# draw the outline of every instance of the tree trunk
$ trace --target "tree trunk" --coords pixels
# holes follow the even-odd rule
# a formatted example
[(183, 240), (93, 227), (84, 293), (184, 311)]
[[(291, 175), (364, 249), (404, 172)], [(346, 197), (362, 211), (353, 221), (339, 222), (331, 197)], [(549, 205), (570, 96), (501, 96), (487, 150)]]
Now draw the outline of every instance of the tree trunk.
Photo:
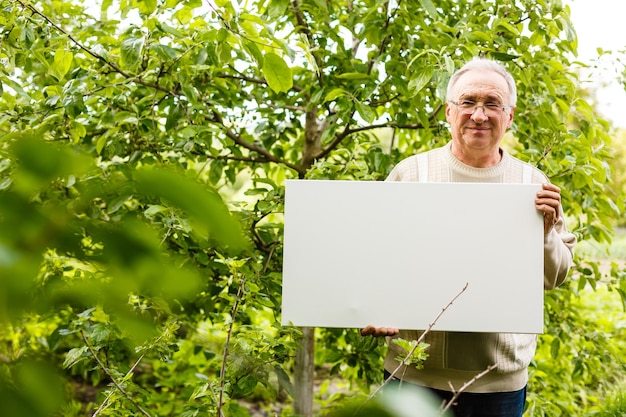
[(322, 135), (327, 127), (327, 123), (317, 120), (317, 108), (314, 107), (306, 113), (305, 138), (302, 155), (302, 166), (305, 171), (311, 167), (321, 150), (321, 141)]
[(295, 393), (294, 410), (295, 414), (307, 417), (311, 417), (313, 412), (313, 397), (314, 375), (314, 338), (315, 328), (302, 328), (303, 336), (300, 340), (299, 346), (296, 352), (294, 375), (294, 387)]
[[(315, 328), (302, 328), (303, 335), (299, 342), (294, 365), (294, 410), (295, 414), (306, 417), (312, 417), (313, 409), (314, 365), (314, 340)], [(310, 168), (321, 149), (321, 139), (324, 129), (326, 129), (326, 123), (318, 121), (317, 116), (317, 107), (313, 106), (306, 114), (305, 129), (305, 138), (302, 155), (302, 166), (305, 171)], [(301, 180), (305, 175), (301, 174)]]

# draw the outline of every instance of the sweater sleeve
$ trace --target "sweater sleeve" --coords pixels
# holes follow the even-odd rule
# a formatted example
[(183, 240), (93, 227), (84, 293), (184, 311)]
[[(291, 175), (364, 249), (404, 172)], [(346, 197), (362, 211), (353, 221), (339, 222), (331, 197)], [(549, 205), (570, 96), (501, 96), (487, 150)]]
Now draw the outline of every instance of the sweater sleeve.
[(544, 235), (544, 289), (554, 289), (563, 283), (567, 277), (568, 273), (573, 261), (573, 248), (576, 243), (576, 237), (567, 230), (564, 220), (564, 215), (561, 207), (561, 214), (558, 221), (550, 232)]

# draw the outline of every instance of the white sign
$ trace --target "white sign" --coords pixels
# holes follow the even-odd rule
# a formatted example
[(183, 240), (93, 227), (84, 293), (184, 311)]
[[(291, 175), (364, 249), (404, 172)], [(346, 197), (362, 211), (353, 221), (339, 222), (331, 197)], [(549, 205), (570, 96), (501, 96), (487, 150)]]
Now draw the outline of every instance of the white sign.
[(536, 193), (542, 186), (535, 184), (435, 183), (399, 182), (288, 180), (286, 184), (284, 246), (282, 324), (308, 327), (362, 328), (368, 325), (420, 330), (428, 327), (442, 310), (467, 284), (467, 288), (437, 321), (433, 330), (483, 332), (543, 333), (543, 220), (534, 203)]

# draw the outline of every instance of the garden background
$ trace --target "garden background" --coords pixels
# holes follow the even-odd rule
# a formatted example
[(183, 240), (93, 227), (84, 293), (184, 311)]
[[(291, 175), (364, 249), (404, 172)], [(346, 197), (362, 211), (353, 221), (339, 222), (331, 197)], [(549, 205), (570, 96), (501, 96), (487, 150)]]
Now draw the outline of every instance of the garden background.
[[(360, 337), (355, 329), (302, 329), (280, 325), (284, 183), (285, 179), (383, 180), (393, 165), (406, 156), (442, 145), (450, 139), (444, 115), (445, 86), (450, 75), (468, 59), (481, 55), (502, 61), (519, 82), (515, 122), (503, 145), (514, 155), (539, 167), (561, 188), (569, 225), (580, 241), (570, 279), (563, 287), (545, 294), (545, 328), (531, 372), (527, 416), (608, 416), (625, 414), (626, 366), (624, 236), (624, 189), (626, 136), (595, 111), (594, 92), (578, 81), (587, 64), (577, 60), (577, 37), (568, 6), (557, 0), (402, 0), (392, 1), (252, 0), (247, 2), (186, 0), (105, 0), (96, 2), (0, 0), (0, 404), (6, 416), (153, 416), (340, 415), (353, 400), (364, 406), (382, 381), (383, 341)], [(622, 59), (624, 51), (605, 52)]]

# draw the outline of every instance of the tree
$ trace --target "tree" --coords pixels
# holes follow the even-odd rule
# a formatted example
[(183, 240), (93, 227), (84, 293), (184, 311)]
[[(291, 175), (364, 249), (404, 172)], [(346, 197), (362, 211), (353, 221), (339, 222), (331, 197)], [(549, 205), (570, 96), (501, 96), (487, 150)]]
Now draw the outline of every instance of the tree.
[[(296, 349), (309, 365), (314, 339), (318, 339), (317, 357), (365, 388), (378, 379), (378, 352), (366, 351), (354, 331), (295, 329), (279, 325), (282, 246), (283, 181), (287, 178), (379, 180), (404, 156), (444, 144), (449, 139), (444, 116), (444, 89), (451, 72), (469, 58), (482, 54), (504, 61), (518, 81), (519, 96), (512, 152), (544, 170), (564, 191), (565, 207), (578, 238), (608, 240), (622, 200), (607, 198), (609, 141), (606, 124), (580, 96), (575, 75), (576, 36), (567, 9), (558, 1), (397, 1), (256, 1), (247, 3), (162, 0), (103, 0), (96, 11), (76, 2), (3, 0), (0, 21), (2, 72), (0, 189), (2, 202), (0, 252), (4, 306), (1, 319), (10, 325), (4, 335), (2, 401), (31, 416), (62, 408), (66, 415), (80, 412), (52, 399), (45, 409), (31, 410), (37, 390), (26, 388), (40, 357), (53, 358), (49, 363), (66, 365), (61, 375), (97, 384), (115, 382), (97, 401), (99, 413), (195, 414), (246, 415), (239, 398), (296, 396), (295, 412), (310, 414), (311, 375), (304, 373), (294, 388), (290, 372)], [(605, 278), (595, 265), (578, 258), (575, 278), (580, 285)], [(558, 292), (549, 297), (551, 321), (567, 301), (566, 292)], [(24, 351), (25, 326), (36, 326), (40, 339)], [(623, 288), (623, 271), (615, 269), (609, 278), (616, 288)]]
[[(626, 180), (623, 161), (624, 163), (626, 148), (626, 129), (618, 129), (615, 133), (613, 138), (614, 158), (611, 164), (611, 172), (612, 184), (611, 188), (617, 197), (625, 193)], [(624, 224), (623, 215), (619, 223), (622, 227)]]

